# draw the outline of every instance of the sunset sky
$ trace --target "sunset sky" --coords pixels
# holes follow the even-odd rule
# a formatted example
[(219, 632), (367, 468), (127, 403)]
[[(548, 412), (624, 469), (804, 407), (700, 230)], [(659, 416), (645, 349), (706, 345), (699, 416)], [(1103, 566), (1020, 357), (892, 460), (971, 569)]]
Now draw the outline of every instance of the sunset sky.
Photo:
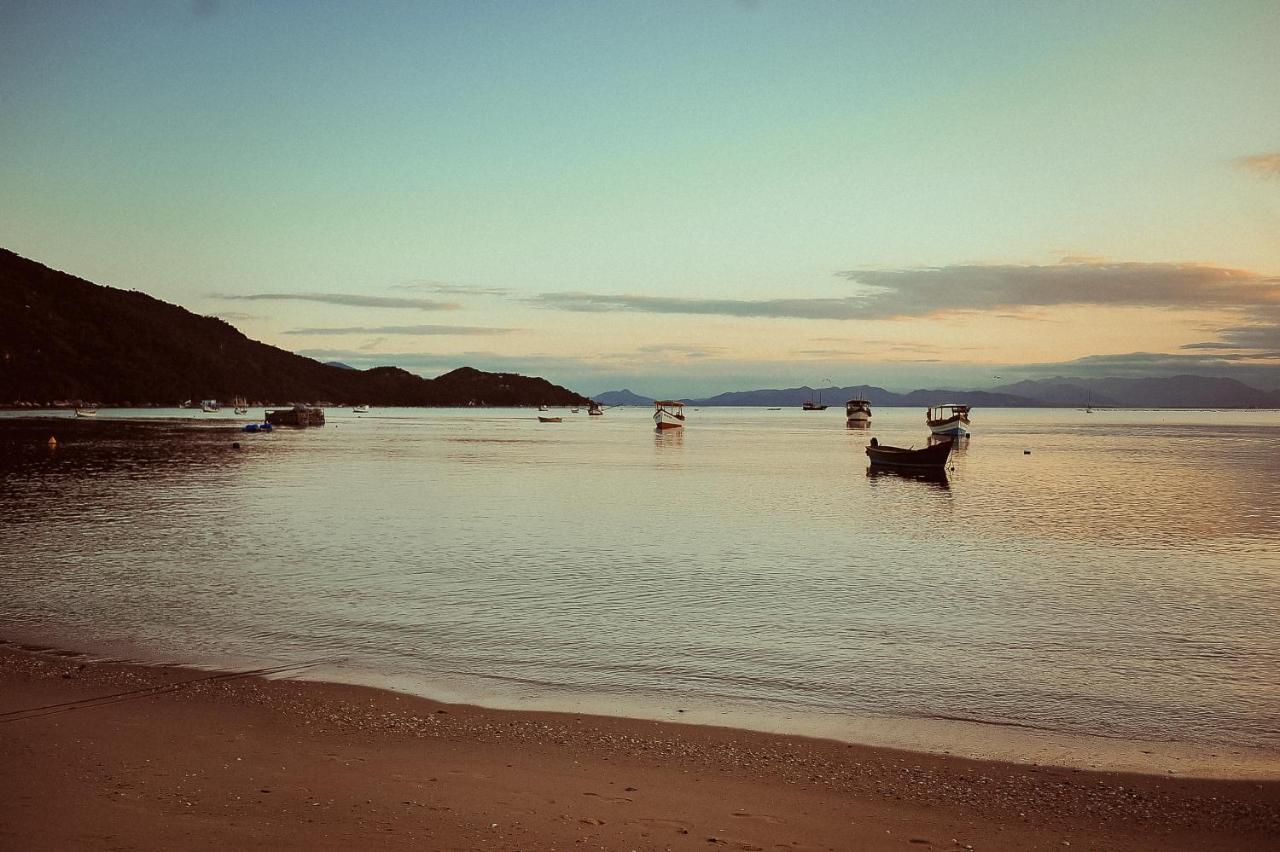
[(1196, 373), (1235, 376), (1263, 388), (1280, 387), (1280, 2), (630, 2), (0, 2), (0, 246), (98, 283), (137, 290), (228, 321), (254, 339), (351, 366), (398, 365), (429, 376), (461, 365), (538, 374), (588, 394), (624, 386), (649, 395), (697, 395), (750, 387), (869, 383), (896, 389), (943, 384), (983, 387), (1032, 376)]

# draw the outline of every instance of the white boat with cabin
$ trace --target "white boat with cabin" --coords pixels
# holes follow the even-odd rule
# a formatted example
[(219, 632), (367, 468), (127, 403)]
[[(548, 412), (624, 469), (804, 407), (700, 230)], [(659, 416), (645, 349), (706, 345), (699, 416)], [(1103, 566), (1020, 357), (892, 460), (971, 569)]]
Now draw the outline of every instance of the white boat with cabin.
[(926, 415), (926, 423), (934, 435), (957, 437), (965, 437), (970, 435), (970, 423), (969, 416), (970, 406), (966, 405), (949, 403), (929, 408)]
[(869, 426), (872, 414), (869, 401), (864, 398), (855, 398), (847, 401), (845, 405), (847, 425), (859, 427)]
[(683, 409), (684, 403), (677, 401), (665, 401), (655, 400), (655, 411), (653, 417), (657, 430), (682, 428), (685, 420)]

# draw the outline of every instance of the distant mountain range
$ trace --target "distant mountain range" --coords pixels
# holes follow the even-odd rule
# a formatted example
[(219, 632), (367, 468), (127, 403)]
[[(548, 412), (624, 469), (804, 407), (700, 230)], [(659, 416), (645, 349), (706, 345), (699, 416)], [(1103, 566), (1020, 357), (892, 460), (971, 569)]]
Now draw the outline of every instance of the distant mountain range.
[[(1264, 391), (1229, 378), (1186, 375), (1173, 377), (1145, 378), (1056, 378), (1020, 381), (988, 390), (964, 389), (922, 389), (900, 394), (870, 385), (844, 387), (769, 389), (729, 392), (702, 399), (686, 399), (687, 403), (705, 406), (799, 407), (806, 401), (819, 399), (830, 405), (842, 405), (846, 400), (861, 397), (869, 400), (873, 406), (926, 407), (951, 402), (987, 407), (1085, 407), (1254, 408), (1280, 408), (1280, 391)], [(605, 405), (650, 405), (653, 400), (626, 390), (599, 393), (594, 398)]]
[(174, 405), (183, 400), (247, 398), (253, 404), (278, 404), (297, 401), (395, 406), (528, 405), (569, 405), (586, 403), (585, 397), (542, 379), (507, 373), (488, 373), (466, 367), (429, 380), (392, 366), (361, 370), (326, 364), (250, 339), (223, 320), (202, 316), (144, 294), (95, 284), (0, 249), (0, 405), (47, 404), (59, 401), (80, 401), (111, 405)]

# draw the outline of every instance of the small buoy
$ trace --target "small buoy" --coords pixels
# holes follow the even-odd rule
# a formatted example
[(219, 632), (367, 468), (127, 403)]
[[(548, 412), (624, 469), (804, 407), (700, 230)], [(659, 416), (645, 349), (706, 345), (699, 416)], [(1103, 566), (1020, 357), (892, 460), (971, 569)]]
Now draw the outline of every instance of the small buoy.
[(58, 444), (56, 437), (50, 436), (47, 442), (48, 447), (51, 449), (57, 448)]
[(240, 443), (238, 442), (233, 442), (232, 444), (232, 448), (235, 449), (240, 449), (241, 447)]

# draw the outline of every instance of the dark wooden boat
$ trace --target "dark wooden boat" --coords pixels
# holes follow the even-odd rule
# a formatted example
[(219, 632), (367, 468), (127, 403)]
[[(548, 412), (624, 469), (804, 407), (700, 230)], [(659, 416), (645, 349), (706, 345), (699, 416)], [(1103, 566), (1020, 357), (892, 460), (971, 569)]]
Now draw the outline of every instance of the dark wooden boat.
[(315, 408), (305, 405), (296, 405), (289, 409), (269, 410), (265, 412), (265, 421), (275, 426), (293, 426), (297, 427), (320, 426), (325, 425), (325, 415), (323, 409)]
[(881, 445), (873, 438), (870, 445), (866, 447), (866, 452), (873, 465), (882, 465), (902, 467), (929, 468), (944, 468), (954, 447), (952, 441), (943, 441), (919, 449), (894, 447)]

